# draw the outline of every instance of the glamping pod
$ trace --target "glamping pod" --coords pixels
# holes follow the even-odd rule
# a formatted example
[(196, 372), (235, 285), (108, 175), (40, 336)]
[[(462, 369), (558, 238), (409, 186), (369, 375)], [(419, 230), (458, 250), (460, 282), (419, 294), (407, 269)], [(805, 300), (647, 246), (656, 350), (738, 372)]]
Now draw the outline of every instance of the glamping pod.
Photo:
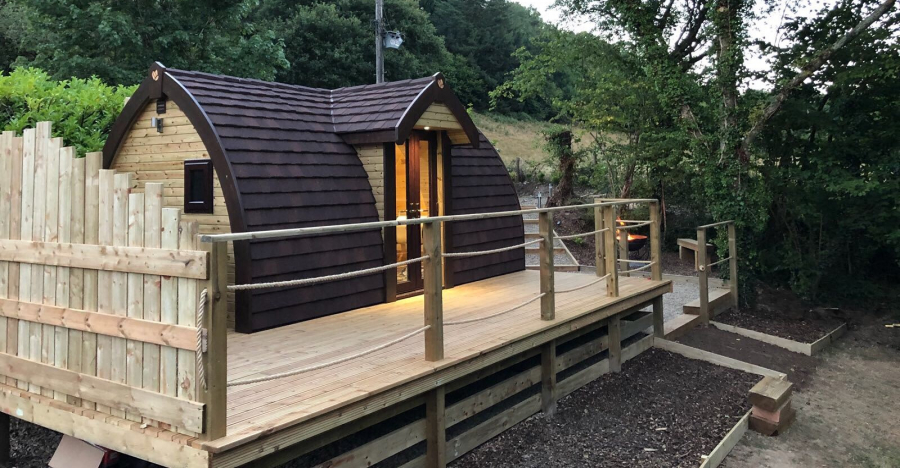
[[(129, 101), (114, 125), (103, 152), (103, 168), (134, 173), (134, 191), (140, 192), (148, 181), (164, 183), (164, 206), (183, 208), (184, 218), (197, 221), (203, 234), (256, 231), (431, 216), (517, 210), (520, 204), (500, 156), (476, 127), (440, 73), (426, 78), (329, 90), (303, 87), (165, 68), (157, 63)], [(420, 226), (403, 226), (372, 231), (235, 242), (229, 249), (229, 284), (251, 284), (321, 276), (375, 267), (421, 256)], [(242, 291), (229, 298), (229, 310), (237, 332), (253, 332), (415, 295), (422, 289), (421, 264), (412, 264), (385, 272), (308, 286)], [(443, 234), (445, 251), (463, 252), (499, 248), (524, 242), (521, 216), (446, 223)], [(524, 249), (516, 249), (494, 254), (448, 260), (445, 265), (445, 288), (525, 269)]]

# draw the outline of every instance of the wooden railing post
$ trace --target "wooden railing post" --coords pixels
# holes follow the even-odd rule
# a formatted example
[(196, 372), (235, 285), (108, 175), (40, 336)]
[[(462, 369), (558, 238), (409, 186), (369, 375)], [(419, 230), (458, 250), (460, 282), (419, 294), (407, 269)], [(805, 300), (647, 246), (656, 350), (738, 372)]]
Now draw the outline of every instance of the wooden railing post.
[(604, 206), (603, 211), (604, 227), (610, 229), (604, 233), (604, 245), (606, 272), (609, 276), (607, 280), (607, 295), (610, 297), (618, 297), (619, 293), (618, 284), (616, 250), (616, 231), (615, 206)]
[(709, 308), (708, 283), (708, 261), (706, 243), (706, 228), (701, 228), (697, 230), (697, 258), (699, 274), (700, 306), (699, 314), (703, 323), (708, 325), (710, 317)]
[(542, 240), (539, 247), (540, 267), (540, 291), (543, 295), (541, 298), (541, 320), (555, 320), (554, 266), (554, 247), (553, 228), (552, 221), (553, 217), (551, 212), (541, 212), (539, 215), (539, 233)]
[(738, 260), (736, 242), (736, 230), (734, 222), (732, 222), (727, 225), (729, 252), (730, 259), (729, 264), (730, 268), (729, 277), (730, 293), (732, 297), (732, 304), (734, 308), (738, 308), (738, 281), (737, 262)]
[[(628, 230), (622, 229), (618, 231), (618, 246), (621, 269), (624, 271), (630, 270), (629, 256), (628, 235)], [(631, 273), (624, 273), (623, 276), (630, 277)], [(614, 226), (618, 224), (617, 222)]]
[(425, 325), (430, 327), (425, 332), (425, 357), (427, 361), (438, 361), (444, 358), (443, 320), (442, 299), (442, 260), (441, 231), (439, 222), (422, 223), (423, 234), (424, 252), (427, 257), (423, 262), (424, 298), (424, 307)]
[(200, 387), (201, 401), (206, 405), (204, 413), (204, 439), (213, 440), (226, 436), (227, 380), (227, 288), (228, 250), (226, 242), (202, 243), (210, 253), (209, 276), (206, 287), (208, 306), (204, 315), (203, 323), (198, 324), (206, 330), (206, 351), (204, 361), (206, 388)]
[(660, 217), (660, 207), (658, 201), (651, 201), (649, 205), (650, 237), (649, 241), (650, 243), (651, 279), (655, 281), (662, 281), (661, 258)]
[[(606, 274), (606, 267), (604, 251), (604, 233), (595, 233), (595, 266), (596, 276), (601, 277)], [(603, 211), (602, 207), (593, 207), (595, 221), (594, 230), (600, 230), (604, 228)], [(603, 199), (595, 198), (593, 203), (601, 203)]]

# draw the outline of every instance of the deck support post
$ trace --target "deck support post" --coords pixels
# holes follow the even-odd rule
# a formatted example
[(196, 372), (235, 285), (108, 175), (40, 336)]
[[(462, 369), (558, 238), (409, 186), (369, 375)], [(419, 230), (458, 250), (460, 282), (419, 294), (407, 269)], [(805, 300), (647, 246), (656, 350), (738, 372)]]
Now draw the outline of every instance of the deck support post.
[(446, 451), (446, 431), (445, 408), (445, 387), (442, 385), (426, 394), (426, 462), (425, 466), (429, 468), (444, 468), (447, 462)]
[(442, 256), (440, 223), (436, 222), (422, 223), (424, 247), (426, 258), (423, 262), (424, 300), (424, 313), (425, 317), (424, 324), (429, 327), (425, 332), (425, 357), (427, 361), (441, 361), (444, 357), (443, 316), (442, 303), (442, 290), (443, 286), (442, 275)]
[(609, 274), (607, 281), (607, 295), (610, 297), (619, 297), (617, 269), (616, 250), (616, 231), (615, 210), (615, 206), (606, 206), (602, 208), (604, 228), (610, 229), (603, 233), (603, 243), (605, 262), (605, 274)]
[(621, 344), (621, 337), (620, 314), (615, 314), (608, 319), (608, 352), (609, 368), (610, 372), (619, 372), (621, 369), (621, 359), (622, 355)]
[(10, 423), (11, 419), (9, 415), (5, 413), (0, 413), (0, 467), (6, 467), (10, 466), (11, 456), (11, 432)]
[(541, 298), (541, 319), (548, 321), (555, 319), (554, 265), (554, 247), (553, 228), (552, 221), (553, 217), (552, 212), (541, 212), (539, 215), (539, 233), (543, 242), (541, 242), (539, 251), (540, 263), (540, 291), (543, 295)]
[(205, 389), (202, 385), (198, 386), (201, 396), (201, 400), (206, 406), (204, 413), (204, 430), (203, 439), (212, 440), (226, 436), (227, 386), (227, 328), (228, 312), (227, 307), (228, 249), (226, 241), (215, 243), (202, 243), (210, 253), (210, 266), (208, 282), (206, 286), (208, 308), (201, 326), (206, 329), (207, 341), (207, 351), (204, 355), (205, 376), (207, 384)]
[(660, 218), (660, 206), (658, 201), (653, 201), (649, 203), (650, 239), (650, 257), (651, 265), (650, 269), (651, 275), (651, 279), (655, 281), (662, 281), (661, 258)]
[(664, 315), (663, 296), (658, 296), (652, 300), (652, 310), (653, 322), (654, 336), (661, 338), (665, 338), (664, 321)]
[(727, 229), (729, 252), (729, 265), (730, 269), (729, 274), (729, 282), (732, 305), (735, 309), (738, 307), (738, 274), (737, 270), (738, 264), (736, 241), (736, 230), (734, 222), (732, 222), (727, 225)]
[[(595, 247), (595, 269), (597, 278), (606, 275), (606, 267), (604, 247), (604, 233), (597, 233), (594, 235)], [(604, 229), (603, 208), (598, 206), (599, 207), (594, 207), (594, 229), (598, 231)], [(595, 198), (593, 203), (602, 203), (602, 199)]]
[(555, 339), (546, 343), (541, 346), (541, 368), (542, 380), (541, 403), (541, 409), (546, 415), (551, 416), (555, 414), (556, 410), (556, 402), (558, 397), (557, 388), (557, 377), (556, 370), (557, 366), (556, 345)]
[(709, 307), (708, 280), (709, 270), (707, 266), (708, 262), (706, 244), (706, 228), (699, 228), (697, 232), (698, 249), (696, 255), (699, 273), (700, 306), (699, 311), (700, 319), (703, 324), (708, 324), (710, 319)]

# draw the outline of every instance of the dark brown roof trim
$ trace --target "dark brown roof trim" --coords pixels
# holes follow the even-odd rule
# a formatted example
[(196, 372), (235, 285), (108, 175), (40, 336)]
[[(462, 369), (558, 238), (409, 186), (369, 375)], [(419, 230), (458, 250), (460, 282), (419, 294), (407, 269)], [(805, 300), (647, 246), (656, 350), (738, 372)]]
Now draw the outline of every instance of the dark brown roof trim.
[(397, 124), (395, 141), (399, 144), (407, 140), (416, 123), (432, 103), (441, 103), (447, 106), (461, 125), (473, 148), (477, 149), (480, 145), (480, 139), (478, 130), (465, 108), (453, 92), (441, 73), (436, 73), (433, 77), (433, 82), (420, 92), (403, 114)]
[[(109, 136), (103, 150), (103, 167), (108, 169), (134, 123), (148, 103), (154, 99), (166, 98), (176, 103), (188, 118), (200, 136), (203, 143), (208, 152), (223, 191), (232, 232), (247, 232), (247, 226), (243, 216), (244, 212), (241, 196), (236, 186), (231, 163), (225, 156), (224, 148), (219, 136), (205, 111), (191, 94), (177, 79), (170, 75), (162, 64), (155, 62), (149, 71), (149, 76), (145, 79), (125, 105), (124, 109), (113, 125)], [(236, 284), (251, 283), (249, 243), (245, 242), (234, 242)], [(242, 308), (249, 307), (249, 300), (242, 298), (240, 291), (236, 306)]]

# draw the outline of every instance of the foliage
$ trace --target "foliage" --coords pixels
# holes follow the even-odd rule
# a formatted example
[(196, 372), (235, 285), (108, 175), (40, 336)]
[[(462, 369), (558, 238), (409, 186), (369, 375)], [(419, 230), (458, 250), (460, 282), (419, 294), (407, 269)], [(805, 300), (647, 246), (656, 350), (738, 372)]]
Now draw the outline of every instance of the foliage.
[(271, 30), (258, 28), (256, 24), (244, 22), (256, 2), (249, 0), (198, 0), (187, 2), (166, 2), (146, 1), (124, 2), (112, 0), (16, 0), (12, 2), (28, 11), (27, 21), (23, 26), (23, 47), (34, 52), (33, 58), (20, 57), (15, 64), (44, 68), (56, 79), (98, 77), (108, 84), (135, 84), (144, 78), (149, 67), (156, 60), (167, 66), (265, 79), (273, 79), (277, 70), (287, 66), (280, 42)]
[(53, 135), (62, 137), (66, 145), (75, 146), (78, 155), (102, 149), (110, 128), (124, 105), (125, 99), (134, 92), (135, 87), (113, 87), (106, 85), (98, 78), (57, 81), (41, 70), (29, 68), (19, 68), (9, 74), (0, 73), (0, 122), (4, 131), (13, 130), (19, 135), (24, 128), (33, 127), (39, 121), (53, 121)]

